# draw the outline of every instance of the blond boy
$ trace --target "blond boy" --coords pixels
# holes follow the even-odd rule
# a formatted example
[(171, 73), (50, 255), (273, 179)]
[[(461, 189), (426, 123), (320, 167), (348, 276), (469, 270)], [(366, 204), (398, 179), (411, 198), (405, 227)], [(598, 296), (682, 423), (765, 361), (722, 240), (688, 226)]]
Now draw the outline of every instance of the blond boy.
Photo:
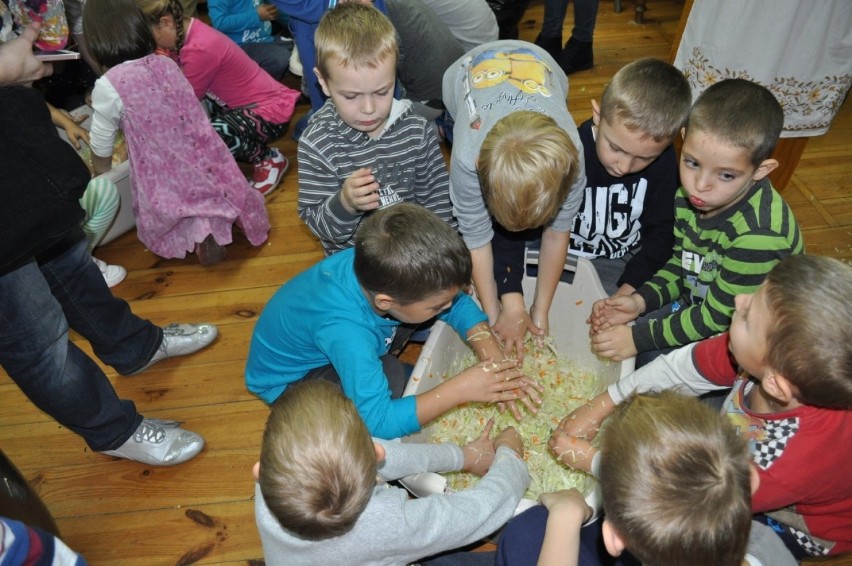
[(564, 419), (553, 437), (555, 453), (562, 454), (568, 446), (582, 441), (575, 437), (592, 438), (605, 417), (631, 393), (672, 387), (696, 395), (715, 390), (731, 388), (722, 408), (748, 442), (761, 481), (752, 501), (753, 512), (766, 514), (796, 558), (837, 554), (852, 551), (852, 483), (844, 472), (852, 468), (852, 452), (846, 449), (852, 442), (852, 307), (852, 267), (837, 260), (813, 256), (799, 255), (786, 258), (773, 268), (755, 294), (736, 296), (736, 308), (729, 332), (677, 350), (634, 372)]
[(675, 194), (679, 186), (677, 159), (672, 142), (685, 123), (691, 106), (691, 90), (684, 75), (672, 65), (658, 59), (643, 58), (622, 67), (603, 90), (600, 105), (592, 99), (592, 118), (579, 126), (579, 134), (582, 141), (587, 181), (582, 202), (572, 227), (569, 253), (590, 260), (596, 269), (602, 284), (608, 294), (630, 294), (653, 276), (669, 259), (674, 242), (673, 230)]
[[(783, 110), (769, 89), (743, 79), (730, 79), (716, 83), (703, 92), (691, 109), (686, 128), (680, 163), (681, 186), (675, 198), (674, 250), (667, 263), (647, 282), (630, 295), (619, 295), (594, 303), (591, 316), (592, 348), (602, 356), (620, 361), (638, 353), (637, 368), (669, 349), (712, 336), (727, 329), (733, 312), (735, 294), (754, 292), (770, 269), (786, 256), (804, 252), (804, 241), (792, 211), (771, 185), (767, 175), (779, 165), (771, 156), (783, 124)], [(662, 309), (663, 314), (646, 316), (632, 326), (626, 325), (641, 315)]]
[[(462, 447), (448, 444), (411, 444), (373, 440), (351, 401), (335, 386), (323, 381), (310, 381), (288, 388), (275, 404), (266, 424), (260, 460), (254, 469), (256, 479), (255, 514), (267, 565), (367, 564), (403, 566), (430, 555), (472, 543), (492, 533), (510, 518), (530, 481), (523, 458), (523, 443), (511, 426), (492, 439), (490, 422), (481, 437)], [(412, 500), (404, 489), (387, 485), (386, 481), (425, 471), (442, 472), (459, 470), (471, 471), (485, 477), (473, 488), (447, 495), (436, 495)]]
[[(450, 176), (450, 194), (460, 231), (473, 257), (473, 280), (479, 300), (500, 339), (521, 358), (523, 354), (523, 338), (527, 331), (541, 337), (548, 333), (551, 302), (564, 267), (571, 223), (582, 199), (585, 182), (584, 166), (579, 156), (581, 145), (577, 129), (566, 105), (568, 81), (556, 62), (541, 48), (523, 41), (506, 40), (488, 43), (473, 49), (448, 68), (444, 75), (443, 100), (454, 121)], [(525, 240), (540, 237), (542, 241), (535, 299), (528, 313), (520, 289), (521, 272), (506, 273), (506, 265), (523, 265)]]
[(449, 180), (445, 162), (433, 128), (424, 118), (413, 113), (410, 101), (393, 99), (399, 50), (397, 36), (391, 21), (373, 6), (347, 1), (324, 13), (316, 32), (315, 41), (317, 67), (313, 70), (325, 95), (330, 97), (311, 119), (309, 125), (300, 138), (298, 147), (299, 181), (298, 214), (321, 241), (327, 256), (353, 245), (355, 232), (364, 218), (374, 211), (403, 201), (416, 203), (432, 211), (451, 226), (456, 227), (449, 199)]

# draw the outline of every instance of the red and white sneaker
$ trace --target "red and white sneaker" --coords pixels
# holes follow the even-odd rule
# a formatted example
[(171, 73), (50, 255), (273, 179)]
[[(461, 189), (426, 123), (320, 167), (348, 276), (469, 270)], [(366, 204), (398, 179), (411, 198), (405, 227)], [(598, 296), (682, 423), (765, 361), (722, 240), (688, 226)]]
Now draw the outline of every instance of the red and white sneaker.
[(271, 153), (268, 157), (255, 164), (251, 183), (254, 188), (259, 191), (262, 195), (267, 196), (276, 190), (289, 166), (288, 160), (277, 148), (270, 148)]

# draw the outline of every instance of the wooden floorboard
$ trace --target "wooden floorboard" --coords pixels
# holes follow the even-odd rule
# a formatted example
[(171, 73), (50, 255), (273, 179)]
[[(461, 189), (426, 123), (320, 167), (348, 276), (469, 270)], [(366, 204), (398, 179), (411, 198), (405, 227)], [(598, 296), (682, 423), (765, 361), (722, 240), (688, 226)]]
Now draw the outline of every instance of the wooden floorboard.
[[(257, 459), (267, 407), (244, 389), (243, 370), (254, 323), (264, 304), (280, 285), (321, 258), (321, 248), (296, 215), (297, 173), (295, 145), (288, 134), (275, 143), (292, 160), (282, 188), (267, 200), (272, 229), (268, 243), (254, 249), (238, 234), (225, 262), (203, 269), (193, 256), (183, 260), (163, 260), (146, 251), (132, 231), (96, 251), (97, 257), (127, 267), (129, 277), (113, 291), (129, 302), (136, 313), (160, 325), (175, 321), (208, 321), (219, 325), (221, 336), (213, 346), (193, 356), (168, 360), (135, 377), (123, 377), (103, 366), (121, 397), (133, 400), (142, 414), (185, 421), (185, 426), (204, 435), (208, 446), (197, 459), (176, 468), (155, 468), (90, 452), (82, 440), (36, 409), (0, 370), (0, 446), (36, 488), (56, 519), (66, 541), (94, 565), (247, 564), (263, 557), (254, 523), (252, 465)], [(852, 106), (847, 102), (827, 135), (810, 140), (799, 165), (784, 193), (803, 227), (808, 252), (852, 260), (852, 171), (848, 157), (852, 149)], [(611, 2), (602, 2), (595, 34), (595, 69), (570, 76), (569, 106), (578, 124), (591, 116), (590, 100), (599, 98), (603, 87), (617, 69), (641, 55), (668, 59), (682, 6), (670, 0), (649, 1), (645, 24), (635, 24), (630, 1), (621, 14), (614, 14)], [(532, 41), (540, 25), (543, 6), (536, 0), (521, 23), (521, 38)], [(85, 341), (73, 333), (71, 338), (87, 352), (92, 351)], [(565, 38), (571, 31), (570, 9)], [(296, 118), (308, 109), (301, 103)]]

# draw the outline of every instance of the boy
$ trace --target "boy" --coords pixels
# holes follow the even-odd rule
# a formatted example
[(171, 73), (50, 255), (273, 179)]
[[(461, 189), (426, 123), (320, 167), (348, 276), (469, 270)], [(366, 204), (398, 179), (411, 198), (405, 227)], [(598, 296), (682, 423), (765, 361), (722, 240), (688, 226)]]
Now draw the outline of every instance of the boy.
[(644, 58), (622, 67), (603, 91), (600, 104), (592, 100), (593, 117), (578, 128), (583, 149), (587, 181), (583, 199), (571, 230), (569, 253), (592, 261), (607, 295), (630, 294), (653, 276), (669, 259), (674, 244), (673, 227), (673, 204), (678, 186), (677, 159), (672, 142), (686, 121), (691, 104), (691, 90), (686, 79), (678, 69), (658, 59)]
[[(287, 389), (273, 407), (266, 426), (259, 463), (255, 465), (255, 514), (267, 564), (287, 566), (329, 564), (405, 565), (429, 555), (472, 543), (494, 532), (511, 517), (530, 481), (523, 457), (523, 442), (511, 426), (490, 440), (491, 422), (481, 437), (462, 447), (449, 444), (411, 444), (373, 440), (354, 406), (334, 385), (319, 380), (301, 383)], [(435, 495), (420, 499), (410, 499), (406, 491), (383, 482), (426, 471), (448, 472), (462, 469), (485, 476), (474, 488), (448, 495)]]
[[(638, 368), (669, 348), (697, 341), (727, 329), (734, 309), (734, 295), (754, 291), (771, 268), (787, 255), (803, 253), (803, 240), (792, 211), (772, 187), (767, 175), (779, 165), (771, 156), (783, 124), (783, 111), (774, 96), (764, 87), (743, 79), (730, 79), (714, 84), (701, 94), (690, 112), (681, 153), (680, 176), (682, 184), (675, 201), (675, 248), (667, 264), (633, 294), (611, 297), (594, 303), (591, 317), (592, 347), (599, 355), (616, 360), (623, 360), (639, 353), (648, 353), (637, 358)], [(647, 317), (630, 328), (626, 323), (662, 307), (672, 312), (663, 318)]]
[[(760, 486), (752, 499), (753, 512), (765, 514), (798, 560), (806, 556), (832, 555), (852, 551), (852, 485), (845, 471), (852, 469), (852, 411), (852, 306), (852, 268), (836, 259), (802, 255), (789, 257), (775, 266), (754, 295), (738, 295), (729, 333), (678, 349), (621, 380), (590, 402), (561, 421), (559, 433), (590, 439), (608, 413), (630, 393), (673, 387), (696, 394), (733, 387), (724, 402), (723, 410), (749, 441), (752, 456), (760, 477)], [(746, 376), (738, 377), (740, 367)]]
[[(480, 301), (498, 337), (505, 344), (507, 354), (514, 348), (519, 359), (523, 357), (523, 337), (527, 330), (538, 336), (547, 335), (549, 310), (565, 263), (571, 222), (578, 209), (586, 183), (583, 163), (578, 157), (581, 146), (579, 134), (566, 105), (568, 82), (552, 57), (538, 47), (522, 41), (507, 40), (488, 43), (474, 49), (453, 64), (444, 74), (443, 100), (454, 122), (450, 175), (450, 195), (460, 232), (473, 257), (473, 282)], [(542, 239), (535, 300), (528, 315), (521, 290), (522, 270), (507, 272), (506, 265), (522, 265), (526, 239)]]
[[(617, 558), (616, 564), (657, 564), (701, 566), (740, 566), (748, 552), (748, 565), (785, 566), (796, 564), (789, 552), (767, 526), (751, 521), (750, 494), (757, 478), (748, 463), (746, 442), (723, 416), (697, 400), (670, 392), (631, 396), (613, 416), (602, 436), (600, 451), (594, 457), (606, 519), (580, 528), (591, 511), (577, 490), (566, 490), (541, 495), (544, 506), (533, 508), (512, 520), (503, 531), (498, 550), (497, 566), (610, 563), (604, 552)], [(590, 460), (585, 460), (578, 468), (587, 468)]]
[(447, 169), (434, 130), (425, 119), (413, 113), (410, 101), (393, 99), (398, 53), (397, 34), (388, 18), (371, 6), (351, 2), (338, 5), (324, 14), (316, 33), (317, 66), (314, 71), (323, 90), (329, 99), (313, 117), (299, 140), (299, 215), (322, 243), (326, 255), (351, 247), (359, 224), (373, 211), (404, 201), (418, 203), (455, 228), (449, 197)]
[[(482, 312), (463, 289), (470, 280), (471, 258), (457, 232), (435, 215), (415, 204), (402, 203), (373, 213), (359, 228), (354, 249), (344, 250), (324, 260), (284, 285), (268, 303), (254, 329), (246, 370), (247, 388), (271, 404), (291, 384), (304, 379), (325, 379), (338, 382), (357, 407), (371, 434), (382, 439), (406, 436), (458, 404), (471, 401), (504, 402), (519, 399), (531, 408), (538, 396), (531, 381), (523, 375), (515, 360), (505, 360)], [(401, 398), (408, 376), (397, 357), (414, 327), (437, 316), (466, 338), (480, 359), (487, 362), (469, 368), (427, 393)]]

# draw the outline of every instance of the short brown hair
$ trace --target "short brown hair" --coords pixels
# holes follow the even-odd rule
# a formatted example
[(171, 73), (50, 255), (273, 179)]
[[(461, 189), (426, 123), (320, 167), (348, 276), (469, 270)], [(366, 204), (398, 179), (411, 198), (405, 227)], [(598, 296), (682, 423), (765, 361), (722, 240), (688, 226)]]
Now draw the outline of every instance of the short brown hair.
[(767, 336), (767, 364), (794, 385), (798, 391), (797, 400), (804, 404), (846, 410), (852, 409), (852, 308), (852, 266), (836, 259), (809, 255), (792, 255), (779, 262), (766, 276), (766, 301), (773, 321)]
[(341, 535), (351, 530), (370, 500), (376, 483), (377, 459), (371, 436), (354, 405), (335, 384), (321, 380), (310, 380), (288, 386), (273, 406), (267, 421), (262, 444), (258, 482), (266, 505), (285, 530), (310, 540), (321, 540)]
[(432, 212), (416, 204), (403, 202), (370, 214), (360, 226), (355, 237), (355, 249), (354, 270), (359, 283), (369, 292), (386, 294), (402, 305), (424, 300), (436, 294), (455, 288), (461, 289), (469, 285), (472, 274), (472, 259), (458, 232)]
[(515, 111), (500, 119), (486, 135), (479, 152), (477, 170), (485, 204), (498, 223), (508, 230), (517, 231), (543, 226), (554, 218), (565, 201), (578, 169), (578, 150), (567, 133), (550, 117), (534, 111)]
[(626, 65), (619, 70), (605, 88), (601, 99), (600, 112), (602, 118), (611, 124), (618, 118), (628, 130), (646, 134), (657, 142), (671, 142), (686, 122), (692, 101), (692, 93), (688, 82), (684, 75), (674, 66), (661, 60), (652, 58), (642, 58)]
[(93, 0), (93, 5), (83, 12), (83, 25), (86, 42), (94, 57), (102, 67), (110, 68), (129, 60), (139, 59), (153, 53), (157, 47), (147, 18), (132, 0)]
[(399, 43), (394, 26), (387, 17), (371, 5), (367, 5), (356, 2), (343, 2), (326, 12), (321, 19), (314, 36), (316, 55), (316, 65), (321, 75), (327, 78), (330, 64), (335, 58), (345, 67), (375, 67), (391, 55), (396, 62), (399, 52)]
[(745, 554), (751, 522), (750, 471), (747, 444), (727, 418), (694, 398), (665, 391), (656, 394), (634, 395), (620, 405), (603, 430), (599, 476), (605, 517), (623, 537), (626, 548), (644, 564), (707, 566), (739, 566)]
[(774, 95), (766, 88), (756, 83), (743, 79), (726, 79), (710, 86), (698, 97), (690, 112), (687, 122), (687, 133), (693, 128), (750, 152), (752, 166), (756, 167), (771, 156), (782, 131), (784, 119), (783, 110)]

